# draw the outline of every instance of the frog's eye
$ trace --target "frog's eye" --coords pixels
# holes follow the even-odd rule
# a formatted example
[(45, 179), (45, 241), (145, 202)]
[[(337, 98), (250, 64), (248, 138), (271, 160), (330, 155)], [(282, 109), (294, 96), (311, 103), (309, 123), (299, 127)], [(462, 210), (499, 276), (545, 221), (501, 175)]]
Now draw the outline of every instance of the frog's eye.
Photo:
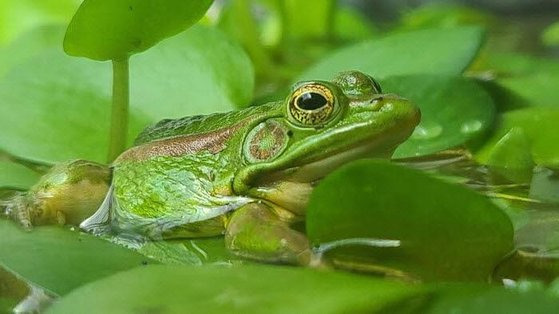
[(329, 121), (334, 111), (335, 101), (332, 91), (325, 86), (317, 84), (307, 84), (294, 91), (289, 101), (289, 113), (291, 117), (297, 124), (301, 124), (307, 126), (312, 126), (324, 124)]

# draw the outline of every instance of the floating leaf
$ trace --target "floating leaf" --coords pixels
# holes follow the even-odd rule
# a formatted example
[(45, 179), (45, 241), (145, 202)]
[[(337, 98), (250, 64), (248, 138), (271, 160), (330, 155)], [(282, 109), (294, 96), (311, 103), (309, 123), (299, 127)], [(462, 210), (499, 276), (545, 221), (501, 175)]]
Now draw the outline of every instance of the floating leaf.
[(512, 54), (496, 54), (487, 59), (484, 68), (498, 73), (496, 82), (510, 95), (508, 100), (514, 102), (511, 107), (519, 107), (518, 104), (534, 106), (559, 107), (559, 101), (557, 98), (557, 87), (559, 84), (559, 64), (556, 60)]
[[(3, 135), (0, 139), (0, 147), (12, 154), (32, 159), (51, 162), (78, 158), (103, 162), (106, 156), (110, 105), (110, 66), (106, 63), (98, 63), (66, 56), (61, 50), (53, 48), (13, 68), (2, 80), (0, 86), (0, 94), (3, 104), (0, 110), (0, 123), (3, 127)], [(254, 81), (252, 67), (249, 59), (239, 46), (217, 30), (204, 27), (194, 27), (188, 31), (164, 42), (147, 52), (132, 58), (131, 81), (131, 124), (129, 132), (131, 140), (146, 125), (164, 118), (175, 118), (190, 115), (232, 110), (235, 104), (245, 104), (251, 100)]]
[(191, 26), (202, 17), (213, 1), (208, 0), (185, 1), (181, 0), (85, 0), (81, 5), (69, 25), (64, 42), (64, 50), (71, 55), (87, 57), (96, 60), (115, 60), (126, 59), (132, 54), (146, 50), (165, 38), (175, 35)]
[(0, 265), (21, 277), (55, 294), (62, 295), (88, 282), (96, 280), (114, 273), (143, 265), (152, 262), (147, 258), (130, 250), (92, 236), (87, 234), (75, 232), (55, 226), (49, 227), (39, 227), (30, 232), (24, 231), (13, 222), (0, 220)]
[(442, 3), (433, 3), (425, 5), (413, 10), (404, 13), (402, 19), (400, 28), (409, 30), (413, 29), (430, 28), (442, 28), (455, 27), (463, 25), (482, 25), (486, 27), (490, 26), (494, 19), (488, 14), (470, 7), (462, 6), (461, 5)]
[(308, 38), (324, 38), (329, 31), (333, 31), (334, 27), (331, 20), (334, 16), (336, 3), (332, 0), (310, 0), (304, 1), (292, 0), (288, 0), (284, 2), (285, 15), (284, 30), (285, 34), (291, 37)]
[(539, 314), (555, 313), (559, 311), (559, 300), (548, 293), (544, 291), (523, 291), (501, 288), (503, 287), (477, 286), (466, 286), (450, 285), (440, 287), (435, 293), (432, 298), (432, 303), (428, 306), (422, 309), (421, 313), (433, 314), (456, 313), (481, 314), (508, 313), (506, 314), (522, 314), (526, 313)]
[(477, 54), (479, 48), (483, 42), (484, 34), (481, 28), (474, 27), (462, 27), (446, 29), (431, 29), (390, 35), (381, 39), (367, 41), (339, 50), (324, 58), (301, 75), (299, 79), (331, 79), (337, 72), (351, 70), (358, 70), (371, 75), (376, 78), (383, 78), (396, 75), (425, 74), (445, 74), (454, 75), (462, 73), (468, 66)]
[(421, 121), (410, 138), (396, 149), (394, 157), (401, 158), (425, 155), (462, 145), (471, 140), (477, 138), (493, 125), (495, 107), (491, 98), (476, 82), (465, 78), (430, 75), (414, 75), (410, 76), (392, 77), (380, 81), (384, 91), (397, 94), (414, 102), (420, 107), (422, 116)]
[(4, 44), (9, 43), (20, 35), (36, 27), (52, 24), (67, 24), (70, 20), (72, 15), (79, 6), (81, 0), (43, 0), (39, 1), (33, 0), (2, 0), (0, 3), (0, 47)]
[(542, 40), (545, 45), (550, 46), (558, 46), (559, 44), (559, 22), (556, 22), (547, 27), (542, 34)]
[(205, 313), (284, 313), (288, 312), (305, 313), (354, 313), (359, 312), (374, 313), (390, 303), (409, 297), (418, 295), (418, 289), (393, 282), (347, 274), (327, 272), (319, 272), (308, 269), (258, 265), (260, 266), (224, 267), (188, 267), (152, 266), (121, 273), (85, 286), (76, 290), (53, 305), (46, 313), (130, 313), (141, 312), (188, 313), (201, 311)]
[(559, 132), (552, 131), (557, 127), (559, 119), (559, 109), (539, 107), (534, 107), (530, 108), (522, 109), (507, 112), (501, 115), (492, 136), (476, 154), (476, 159), (482, 163), (487, 163), (493, 150), (497, 149), (497, 144), (510, 130), (514, 128), (522, 130), (528, 139), (531, 145), (531, 155), (536, 164), (555, 168), (559, 168), (559, 136)]
[(40, 176), (39, 174), (24, 166), (16, 163), (4, 161), (0, 161), (0, 189), (5, 188), (15, 189), (20, 190), (25, 190), (32, 186), (33, 184), (37, 182)]
[(510, 181), (520, 183), (527, 183), (531, 180), (534, 164), (531, 153), (531, 144), (528, 138), (522, 129), (518, 128), (512, 128), (509, 132), (502, 137), (495, 145), (488, 158), (487, 163), (490, 167), (492, 174), (496, 174)]
[(392, 247), (375, 247), (359, 245), (347, 249), (342, 248), (332, 251), (329, 255), (333, 260), (362, 262), (398, 272), (403, 271), (407, 274), (428, 281), (439, 280), (486, 281), (499, 261), (513, 249), (513, 230), (509, 218), (486, 197), (464, 187), (433, 178), (419, 171), (383, 162), (363, 160), (343, 167), (325, 178), (314, 191), (311, 197), (306, 218), (308, 237), (314, 245), (322, 245), (346, 239), (382, 239), (400, 242)]
[(63, 39), (64, 33), (64, 28), (60, 25), (50, 25), (38, 27), (22, 35), (8, 45), (0, 48), (0, 77), (7, 73), (11, 67), (15, 66), (24, 62), (32, 57), (39, 55), (50, 48), (59, 46)]
[(498, 80), (498, 83), (509, 90), (521, 96), (527, 104), (534, 106), (543, 106), (559, 108), (559, 99), (557, 99), (557, 86), (559, 86), (559, 71), (554, 73), (546, 72), (542, 72), (526, 76), (510, 78), (503, 78)]

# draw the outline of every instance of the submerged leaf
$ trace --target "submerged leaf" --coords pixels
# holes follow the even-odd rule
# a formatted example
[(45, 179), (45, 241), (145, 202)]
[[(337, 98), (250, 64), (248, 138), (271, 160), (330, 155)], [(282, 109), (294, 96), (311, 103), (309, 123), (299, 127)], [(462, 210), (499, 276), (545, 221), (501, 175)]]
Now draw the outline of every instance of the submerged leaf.
[(36, 182), (38, 181), (40, 175), (39, 174), (24, 166), (16, 163), (4, 161), (0, 161), (0, 188), (10, 188), (20, 190), (25, 190), (32, 186)]
[(143, 313), (150, 312), (179, 313), (266, 313), (374, 313), (387, 305), (405, 298), (419, 295), (419, 289), (398, 283), (341, 273), (323, 272), (307, 269), (288, 267), (256, 265), (236, 267), (217, 267), (213, 266), (191, 267), (152, 266), (121, 273), (85, 286), (75, 291), (52, 306), (47, 313)]
[[(486, 197), (464, 187), (442, 181), (415, 170), (379, 161), (358, 161), (336, 171), (323, 180), (312, 194), (308, 208), (306, 229), (309, 238), (314, 245), (322, 246), (329, 243), (346, 239), (370, 239), (370, 245), (353, 245), (331, 251), (327, 256), (340, 265), (358, 264), (373, 265), (389, 274), (408, 277), (431, 281), (438, 280), (487, 281), (495, 266), (513, 247), (513, 230), (509, 218)], [(373, 239), (397, 241), (388, 247), (380, 245)]]
[(54, 226), (36, 228), (30, 232), (26, 232), (10, 221), (0, 220), (0, 265), (24, 279), (55, 294), (62, 295), (88, 282), (96, 280), (114, 273), (147, 264), (153, 261), (130, 250), (92, 236)]

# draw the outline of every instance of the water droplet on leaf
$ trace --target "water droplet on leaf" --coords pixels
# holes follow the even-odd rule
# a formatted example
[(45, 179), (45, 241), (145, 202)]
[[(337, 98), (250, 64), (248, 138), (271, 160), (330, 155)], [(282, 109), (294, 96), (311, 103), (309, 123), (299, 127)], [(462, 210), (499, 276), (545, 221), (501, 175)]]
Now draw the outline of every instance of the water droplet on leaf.
[(412, 139), (419, 140), (425, 140), (432, 139), (441, 135), (443, 131), (443, 127), (440, 124), (436, 123), (431, 123), (427, 122), (418, 126), (415, 130), (411, 137)]

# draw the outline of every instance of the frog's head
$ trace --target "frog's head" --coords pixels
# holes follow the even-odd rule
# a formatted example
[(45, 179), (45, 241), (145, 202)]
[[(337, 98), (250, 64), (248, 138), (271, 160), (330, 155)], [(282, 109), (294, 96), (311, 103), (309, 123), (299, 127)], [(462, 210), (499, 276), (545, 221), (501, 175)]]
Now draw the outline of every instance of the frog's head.
[(235, 176), (234, 189), (240, 193), (251, 188), (267, 186), (279, 182), (299, 182), (310, 183), (316, 181), (343, 164), (356, 159), (365, 158), (389, 158), (397, 146), (410, 136), (420, 119), (420, 113), (417, 107), (407, 100), (391, 94), (383, 94), (378, 83), (368, 75), (355, 71), (340, 73), (333, 81), (306, 81), (294, 85), (290, 94), (282, 104), (284, 116), (268, 118), (256, 125), (245, 137), (242, 152), (247, 165)]

